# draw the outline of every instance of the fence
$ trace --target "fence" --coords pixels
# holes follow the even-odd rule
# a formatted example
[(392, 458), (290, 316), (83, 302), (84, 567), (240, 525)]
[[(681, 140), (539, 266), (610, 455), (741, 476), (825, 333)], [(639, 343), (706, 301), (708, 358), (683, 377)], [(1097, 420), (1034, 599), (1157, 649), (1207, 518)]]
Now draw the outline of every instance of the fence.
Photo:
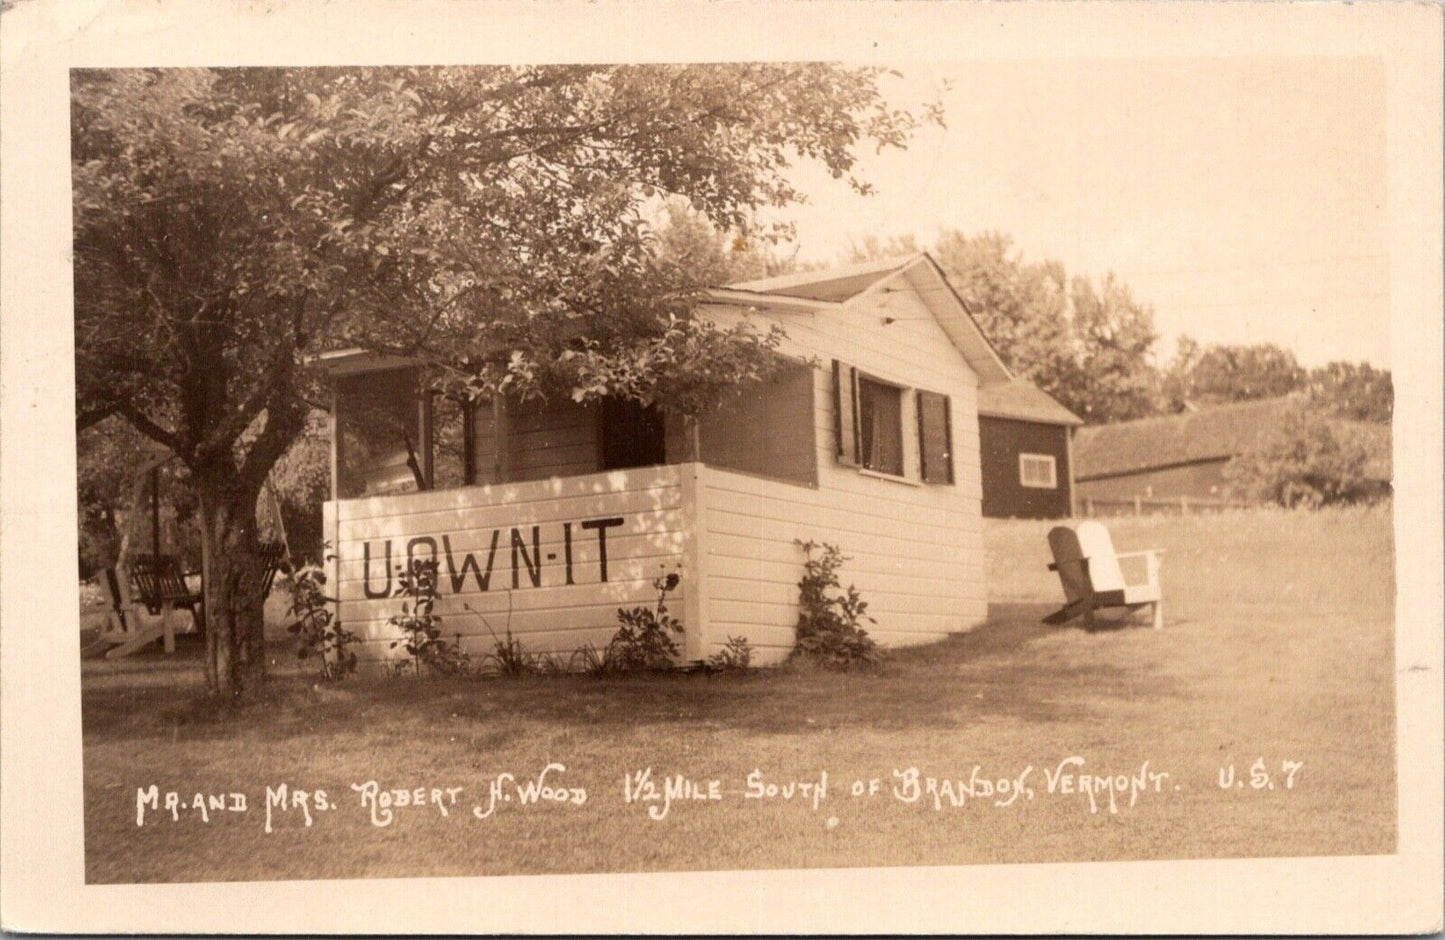
[(1186, 515), (1192, 513), (1216, 512), (1234, 508), (1245, 508), (1254, 504), (1240, 500), (1186, 496), (1172, 497), (1100, 497), (1084, 496), (1079, 498), (1078, 509), (1083, 517), (1115, 517), (1125, 515)]

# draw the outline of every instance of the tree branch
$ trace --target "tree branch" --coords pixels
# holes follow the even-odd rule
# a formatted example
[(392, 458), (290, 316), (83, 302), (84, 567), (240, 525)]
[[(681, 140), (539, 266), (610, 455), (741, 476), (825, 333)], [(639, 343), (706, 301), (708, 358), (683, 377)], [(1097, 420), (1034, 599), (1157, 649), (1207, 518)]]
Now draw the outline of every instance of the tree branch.
[(164, 428), (137, 408), (127, 402), (116, 404), (116, 412), (122, 415), (138, 431), (166, 447), (183, 458), (187, 455), (182, 454), (178, 435)]

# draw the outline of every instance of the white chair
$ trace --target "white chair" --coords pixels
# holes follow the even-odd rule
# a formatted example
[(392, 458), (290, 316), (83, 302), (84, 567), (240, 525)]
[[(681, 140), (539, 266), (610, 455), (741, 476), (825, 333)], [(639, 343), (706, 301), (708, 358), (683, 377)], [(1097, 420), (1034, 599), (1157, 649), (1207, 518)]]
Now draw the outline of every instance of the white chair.
[[(1107, 608), (1125, 608), (1131, 613), (1147, 606), (1152, 606), (1153, 628), (1160, 629), (1163, 625), (1161, 592), (1159, 578), (1161, 549), (1120, 554), (1115, 552), (1109, 532), (1103, 524), (1090, 519), (1075, 527), (1057, 526), (1048, 533), (1048, 540), (1055, 561), (1047, 567), (1059, 573), (1066, 599), (1064, 607), (1045, 618), (1043, 622), (1053, 625), (1064, 623), (1080, 615), (1084, 616), (1086, 628), (1094, 629), (1094, 611)], [(1133, 576), (1126, 579), (1121, 561), (1128, 562)]]

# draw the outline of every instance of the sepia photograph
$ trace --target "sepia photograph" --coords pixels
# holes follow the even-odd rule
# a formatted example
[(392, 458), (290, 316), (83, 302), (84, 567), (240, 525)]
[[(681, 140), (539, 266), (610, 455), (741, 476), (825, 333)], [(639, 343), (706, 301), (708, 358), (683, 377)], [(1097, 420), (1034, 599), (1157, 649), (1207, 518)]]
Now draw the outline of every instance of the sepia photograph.
[[(64, 294), (48, 303), (60, 344), (52, 487), (71, 503), (42, 568), (63, 708), (78, 717), (76, 887), (299, 883), (552, 876), (932, 870), (1079, 863), (1386, 861), (1402, 852), (1403, 698), (1438, 707), (1440, 666), (1401, 656), (1424, 611), (1399, 606), (1402, 515), (1438, 533), (1437, 502), (1406, 502), (1396, 465), (1439, 466), (1440, 437), (1402, 441), (1396, 376), (1420, 340), (1391, 319), (1406, 259), (1393, 214), (1391, 65), (1382, 55), (1238, 53), (1008, 56), (912, 51), (758, 56), (739, 54), (298, 62), (69, 61), (46, 106), (66, 128)], [(1425, 369), (1428, 403), (1438, 410), (1440, 376)], [(961, 909), (936, 923), (977, 930)], [(1416, 309), (1438, 336), (1440, 307)]]

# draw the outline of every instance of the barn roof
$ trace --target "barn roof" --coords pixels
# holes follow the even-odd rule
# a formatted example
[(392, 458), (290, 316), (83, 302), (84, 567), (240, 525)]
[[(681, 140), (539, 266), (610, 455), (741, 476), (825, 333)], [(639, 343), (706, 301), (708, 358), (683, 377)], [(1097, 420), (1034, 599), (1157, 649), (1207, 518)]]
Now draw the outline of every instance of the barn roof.
[[(1075, 477), (1080, 481), (1202, 461), (1226, 459), (1248, 451), (1286, 417), (1296, 400), (1284, 397), (1214, 406), (1199, 411), (1082, 428), (1074, 436)], [(1346, 422), (1363, 434), (1374, 457), (1366, 471), (1373, 479), (1390, 479), (1390, 427), (1360, 422)]]
[(1075, 426), (1083, 424), (1082, 420), (1037, 386), (1023, 379), (1015, 379), (1007, 382), (981, 386), (978, 393), (978, 411), (980, 415), (1055, 425)]
[(979, 326), (971, 311), (949, 282), (942, 269), (927, 252), (852, 265), (737, 283), (714, 295), (721, 298), (733, 292), (792, 298), (840, 306), (873, 290), (886, 290), (888, 281), (902, 280), (923, 299), (952, 343), (964, 356), (984, 384), (1010, 381), (1013, 376)]

